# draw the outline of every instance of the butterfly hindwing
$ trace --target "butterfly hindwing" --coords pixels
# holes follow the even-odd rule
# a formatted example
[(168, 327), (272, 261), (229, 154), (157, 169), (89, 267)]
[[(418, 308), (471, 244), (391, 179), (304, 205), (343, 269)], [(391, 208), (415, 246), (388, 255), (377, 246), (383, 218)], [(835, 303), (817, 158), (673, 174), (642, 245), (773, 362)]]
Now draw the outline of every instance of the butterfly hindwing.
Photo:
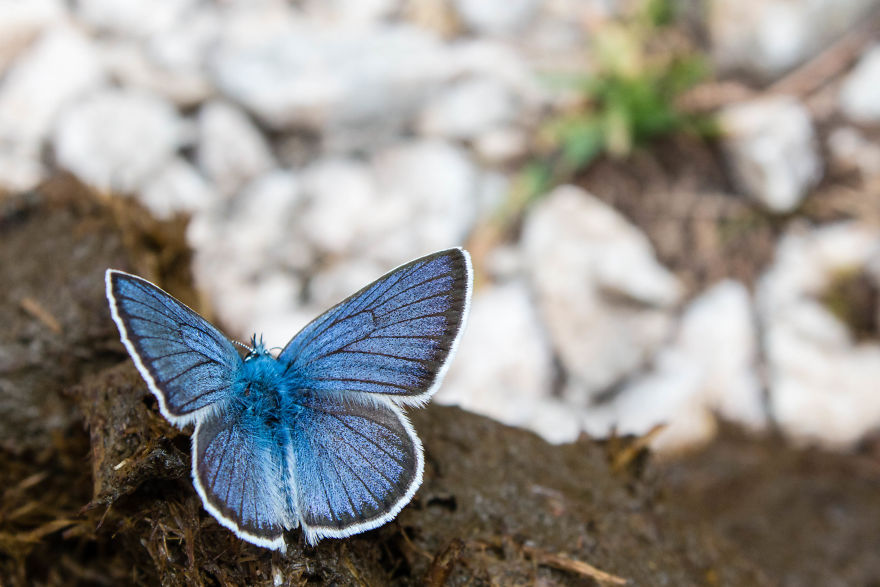
[(305, 391), (298, 400), (301, 411), (297, 415), (291, 430), (294, 488), (302, 527), (308, 541), (313, 544), (323, 537), (344, 537), (381, 525), (394, 517), (410, 500), (422, 480), (423, 458), (421, 445), (410, 424), (395, 405), (383, 397), (367, 402), (352, 402), (345, 399)]
[(279, 432), (270, 428), (243, 409), (232, 409), (209, 416), (198, 423), (193, 438), (193, 475), (194, 483), (206, 508), (224, 525), (246, 540), (270, 548), (284, 550), (283, 530), (297, 526), (298, 517), (294, 511), (295, 505), (288, 492), (290, 483), (285, 474), (287, 470), (284, 449), (288, 442), (281, 442), (273, 436)]
[(437, 389), (460, 337), (469, 305), (472, 275), (469, 254), (461, 249), (451, 249), (420, 258), (397, 268), (330, 309), (307, 326), (290, 341), (279, 356), (302, 381), (302, 386), (320, 392), (336, 393), (357, 392), (387, 395), (399, 403), (423, 403)]
[(229, 398), (237, 369), (241, 359), (228, 339), (199, 315), (156, 286), (141, 278), (116, 270), (108, 270), (106, 274), (106, 287), (112, 315), (120, 331), (122, 341), (126, 346), (138, 369), (159, 401), (162, 413), (171, 422), (180, 425), (194, 422), (202, 411), (214, 409)]

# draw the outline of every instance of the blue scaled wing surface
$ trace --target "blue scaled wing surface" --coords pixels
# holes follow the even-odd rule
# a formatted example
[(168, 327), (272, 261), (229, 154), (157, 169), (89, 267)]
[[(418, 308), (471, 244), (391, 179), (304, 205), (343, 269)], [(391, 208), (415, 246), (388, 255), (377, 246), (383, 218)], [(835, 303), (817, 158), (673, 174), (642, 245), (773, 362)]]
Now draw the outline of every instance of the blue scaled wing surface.
[(437, 390), (458, 344), (469, 307), (472, 278), (470, 258), (466, 251), (456, 248), (425, 256), (395, 269), (335, 306), (309, 324), (289, 342), (278, 357), (296, 377), (302, 388), (330, 394), (376, 394), (385, 396), (399, 404), (423, 404)]
[(227, 338), (195, 312), (153, 284), (139, 277), (115, 270), (108, 270), (105, 277), (107, 294), (113, 318), (119, 328), (121, 339), (153, 394), (157, 397), (162, 414), (173, 424), (180, 426), (197, 421), (209, 412), (219, 409), (230, 397), (235, 375), (242, 360)]
[(305, 392), (299, 402), (301, 410), (291, 431), (294, 493), (300, 522), (308, 542), (312, 544), (325, 537), (344, 537), (377, 527), (392, 519), (410, 500), (421, 482), (423, 466), (423, 451), (419, 440), (406, 418), (393, 403), (380, 399), (372, 403), (347, 401)]
[(232, 406), (229, 410), (209, 416), (197, 424), (193, 439), (193, 476), (194, 484), (207, 510), (223, 525), (232, 530), (240, 537), (260, 546), (285, 551), (283, 531), (297, 526), (298, 522), (294, 504), (288, 489), (285, 447), (289, 446), (289, 438), (277, 438), (278, 432), (242, 406)]
[(421, 483), (424, 461), (421, 443), (398, 405), (424, 403), (438, 388), (460, 338), (470, 303), (472, 276), (469, 254), (461, 249), (451, 249), (420, 258), (395, 269), (324, 313), (298, 333), (278, 356), (295, 381), (299, 410), (291, 429), (292, 488), (301, 525), (310, 544), (326, 537), (343, 537), (377, 527), (394, 518), (410, 500)]

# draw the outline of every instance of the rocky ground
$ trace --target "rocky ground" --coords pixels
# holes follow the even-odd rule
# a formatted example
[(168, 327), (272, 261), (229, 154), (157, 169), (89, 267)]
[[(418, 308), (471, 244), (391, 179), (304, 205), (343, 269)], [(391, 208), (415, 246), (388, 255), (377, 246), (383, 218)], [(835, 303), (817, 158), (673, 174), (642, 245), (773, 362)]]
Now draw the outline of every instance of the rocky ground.
[[(551, 82), (559, 74), (592, 79), (599, 39), (617, 41), (627, 4), (595, 0), (369, 1), (104, 0), (0, 2), (0, 315), (7, 326), (0, 347), (0, 478), (11, 479), (0, 506), (0, 583), (202, 582), (336, 579), (342, 583), (506, 581), (590, 584), (589, 564), (642, 585), (666, 574), (668, 584), (866, 584), (878, 576), (868, 546), (877, 522), (875, 434), (880, 424), (880, 52), (880, 6), (873, 0), (677, 1), (682, 23), (671, 40), (706, 55), (714, 74), (680, 97), (680, 109), (714, 117), (712, 133), (676, 133), (623, 153), (612, 149), (525, 201), (515, 199), (524, 169), (544, 159), (547, 125), (582, 105), (583, 97)], [(127, 268), (162, 284), (243, 341), (256, 331), (279, 346), (315, 315), (392, 267), (432, 250), (464, 244), (473, 252), (477, 278), (469, 327), (438, 400), (538, 433), (556, 449), (527, 433), (437, 407), (413, 415), (435, 461), (425, 487), (397, 523), (359, 539), (297, 552), (296, 564), (239, 545), (199, 509), (185, 471), (188, 440), (163, 424), (124, 359), (106, 314), (101, 275), (106, 266)], [(481, 486), (480, 461), (498, 462), (504, 454), (523, 468), (498, 487)], [(633, 435), (665, 457), (659, 465), (616, 444), (586, 441), (613, 433)], [(454, 435), (491, 440), (484, 452), (467, 453)], [(507, 444), (542, 462), (540, 470), (502, 451)], [(70, 171), (90, 188), (57, 175)]]
[(689, 585), (870, 584), (879, 574), (872, 537), (880, 520), (877, 482), (880, 462), (874, 442), (866, 442), (852, 455), (791, 447), (782, 436), (753, 436), (729, 427), (710, 445), (684, 459), (658, 464), (648, 451), (649, 438), (580, 439), (565, 445), (551, 445), (532, 433), (439, 404), (409, 412), (426, 448), (426, 480), (413, 501), (393, 523), (347, 540), (328, 540), (307, 548), (296, 530), (290, 533), (288, 554), (282, 555), (240, 541), (204, 512), (189, 480), (189, 435), (168, 425), (121, 346), (105, 306), (102, 274), (107, 264), (135, 271), (151, 270), (162, 285), (194, 301), (182, 224), (157, 223), (133, 203), (97, 196), (71, 180), (59, 180), (30, 193), (5, 197), (0, 216), (0, 278), (14, 286), (4, 291), (0, 310), (6, 327), (0, 335), (3, 399), (0, 421), (0, 476), (5, 480), (0, 503), (0, 577), (5, 585), (297, 585), (314, 582), (347, 585), (535, 585)]
[(720, 139), (673, 138), (622, 157), (602, 157), (556, 191), (539, 193), (498, 239), (485, 238), (508, 207), (524, 165), (539, 159), (542, 124), (571, 109), (575, 96), (546, 81), (551, 74), (594, 75), (595, 41), (627, 16), (626, 2), (346, 1), (300, 3), (168, 0), (158, 8), (149, 2), (35, 0), (0, 3), (0, 186), (19, 191), (63, 168), (99, 189), (135, 197), (160, 219), (187, 213), (196, 283), (205, 304), (233, 335), (245, 340), (255, 331), (280, 346), (313, 316), (390, 268), (429, 251), (465, 243), (476, 255), (478, 279), (470, 328), (439, 399), (539, 432), (556, 443), (616, 429), (642, 434), (661, 421), (669, 425), (653, 446), (669, 451), (706, 441), (715, 433), (714, 413), (757, 430), (778, 426), (794, 439), (847, 448), (880, 423), (878, 316), (880, 149), (877, 145), (879, 56), (871, 44), (878, 28), (875, 2), (737, 2), (678, 3), (692, 38), (699, 39), (717, 74), (682, 98), (685, 106), (717, 115)]

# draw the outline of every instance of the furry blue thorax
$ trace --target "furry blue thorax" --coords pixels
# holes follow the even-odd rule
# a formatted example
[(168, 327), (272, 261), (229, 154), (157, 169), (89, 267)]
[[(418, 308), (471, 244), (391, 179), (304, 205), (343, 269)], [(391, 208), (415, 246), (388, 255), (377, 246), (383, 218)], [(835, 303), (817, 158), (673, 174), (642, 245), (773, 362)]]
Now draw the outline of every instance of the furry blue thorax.
[(260, 337), (259, 342), (254, 334), (251, 351), (245, 356), (235, 376), (232, 393), (233, 411), (242, 410), (245, 414), (257, 417), (267, 423), (272, 423), (286, 416), (293, 416), (299, 411), (295, 403), (293, 380), (293, 373), (286, 373), (286, 365), (274, 358)]

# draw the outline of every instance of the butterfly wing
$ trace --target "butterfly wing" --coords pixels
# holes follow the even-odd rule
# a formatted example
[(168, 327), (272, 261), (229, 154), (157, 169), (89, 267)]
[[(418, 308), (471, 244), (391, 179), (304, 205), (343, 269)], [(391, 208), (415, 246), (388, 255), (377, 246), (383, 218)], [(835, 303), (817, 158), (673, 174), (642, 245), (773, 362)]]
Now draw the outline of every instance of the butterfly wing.
[(209, 323), (189, 308), (148, 281), (120, 271), (108, 270), (106, 274), (106, 292), (113, 318), (119, 328), (121, 339), (152, 392), (157, 397), (163, 415), (171, 422), (180, 426), (195, 421), (203, 414), (216, 408), (228, 399), (241, 359), (228, 339)]
[(356, 392), (385, 395), (400, 403), (424, 403), (439, 386), (462, 333), (470, 302), (472, 271), (468, 252), (456, 248), (428, 255), (397, 268), (330, 309), (308, 325), (288, 343), (278, 357), (296, 376), (300, 386), (320, 392), (335, 393)]
[(247, 541), (264, 547), (285, 551), (283, 530), (297, 526), (296, 507), (287, 492), (289, 472), (283, 449), (290, 444), (288, 440), (277, 438), (278, 430), (266, 425), (244, 410), (232, 409), (210, 415), (198, 423), (193, 438), (193, 481), (206, 509), (222, 524)]
[(293, 490), (302, 527), (308, 542), (312, 544), (325, 537), (344, 537), (377, 527), (392, 519), (410, 500), (421, 482), (423, 467), (423, 454), (421, 445), (410, 424), (394, 403), (382, 397), (369, 402), (351, 402), (341, 398), (313, 392), (303, 392), (302, 398), (297, 400), (300, 409), (291, 428), (291, 457), (293, 464)]

